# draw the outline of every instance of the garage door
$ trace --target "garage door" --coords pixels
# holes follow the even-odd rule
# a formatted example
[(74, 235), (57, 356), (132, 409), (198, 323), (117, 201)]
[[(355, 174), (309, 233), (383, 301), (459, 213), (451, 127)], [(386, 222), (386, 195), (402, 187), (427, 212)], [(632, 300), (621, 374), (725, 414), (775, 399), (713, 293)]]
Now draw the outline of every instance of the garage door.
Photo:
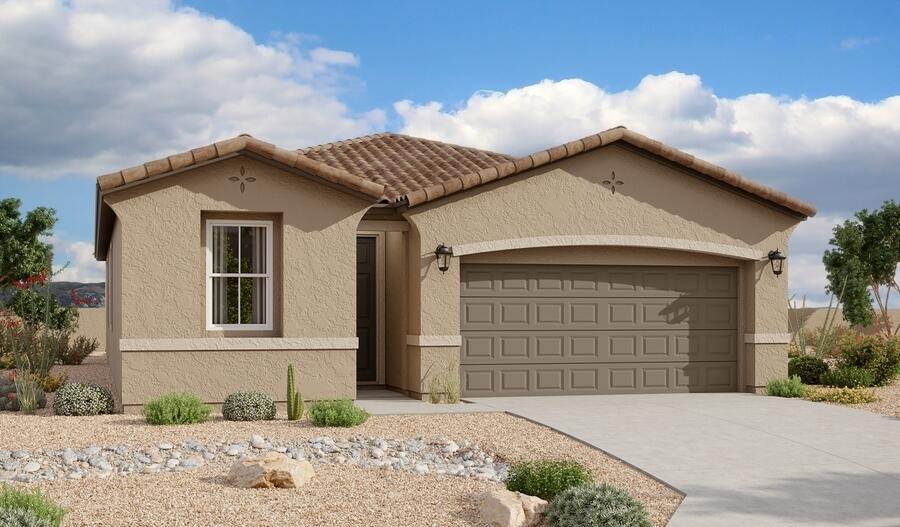
[(735, 268), (575, 266), (467, 264), (461, 268), (461, 383), (464, 396), (556, 395), (561, 394), (608, 394), (735, 391), (737, 374), (737, 281)]

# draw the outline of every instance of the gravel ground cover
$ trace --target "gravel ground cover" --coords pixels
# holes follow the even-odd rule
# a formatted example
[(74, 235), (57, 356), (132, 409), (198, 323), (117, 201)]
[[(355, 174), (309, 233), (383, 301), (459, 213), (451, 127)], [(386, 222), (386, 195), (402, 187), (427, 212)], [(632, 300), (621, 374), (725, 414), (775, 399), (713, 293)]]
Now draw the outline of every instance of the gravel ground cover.
[[(478, 525), (465, 512), (475, 490), (501, 485), (488, 481), (395, 470), (364, 469), (345, 465), (315, 465), (321, 476), (314, 485), (330, 485), (313, 499), (302, 490), (300, 496), (259, 494), (225, 487), (220, 483), (228, 465), (214, 464), (195, 470), (145, 475), (46, 482), (40, 485), (58, 496), (64, 496), (71, 511), (67, 525), (281, 525), (285, 519), (277, 509), (290, 502), (294, 511), (309, 511), (309, 515), (321, 515), (321, 523), (312, 522), (308, 525), (422, 525)], [(150, 426), (137, 416), (56, 417), (24, 416), (0, 412), (0, 450), (77, 449), (106, 445), (134, 448), (158, 447), (159, 443), (204, 442), (242, 442), (256, 433), (272, 441), (305, 441), (327, 435), (337, 441), (358, 438), (418, 438), (468, 441), (505, 463), (545, 458), (575, 459), (587, 466), (598, 479), (626, 488), (647, 506), (656, 525), (665, 525), (682, 499), (677, 492), (629, 466), (593, 448), (531, 422), (502, 413), (399, 416), (374, 416), (361, 426), (349, 429), (317, 428), (305, 421), (227, 422), (217, 418), (202, 424), (183, 426)], [(147, 516), (143, 520), (120, 513), (124, 511)], [(120, 514), (101, 512), (107, 503)], [(290, 519), (296, 525), (305, 514)], [(366, 497), (357, 501), (350, 496)]]
[(895, 382), (887, 386), (873, 388), (873, 390), (879, 398), (878, 401), (856, 405), (850, 405), (853, 407), (891, 417), (900, 418), (900, 380), (896, 380)]

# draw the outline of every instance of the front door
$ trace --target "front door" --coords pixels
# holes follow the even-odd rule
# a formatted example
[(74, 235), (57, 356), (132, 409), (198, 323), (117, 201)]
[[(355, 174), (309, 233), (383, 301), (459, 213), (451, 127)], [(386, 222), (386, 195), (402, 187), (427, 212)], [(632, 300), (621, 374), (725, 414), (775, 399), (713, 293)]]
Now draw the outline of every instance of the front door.
[(357, 382), (376, 382), (376, 238), (369, 236), (358, 236), (357, 241), (357, 334), (359, 341), (359, 345), (357, 353)]

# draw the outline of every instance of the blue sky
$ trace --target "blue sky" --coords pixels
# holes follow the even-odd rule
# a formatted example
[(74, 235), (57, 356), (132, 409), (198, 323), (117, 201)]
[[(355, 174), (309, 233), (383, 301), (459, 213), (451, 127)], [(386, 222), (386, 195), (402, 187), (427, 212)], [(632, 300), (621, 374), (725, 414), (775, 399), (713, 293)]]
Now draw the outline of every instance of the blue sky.
[(817, 301), (823, 301), (821, 258), (832, 225), (863, 207), (877, 207), (884, 198), (900, 199), (900, 81), (899, 2), (867, 2), (864, 9), (841, 2), (639, 2), (361, 2), (111, 1), (0, 0), (0, 101), (0, 197), (21, 196), (27, 209), (40, 204), (55, 207), (61, 218), (56, 234), (59, 260), (72, 260), (71, 279), (101, 277), (102, 267), (91, 263), (86, 249), (93, 240), (94, 176), (245, 131), (283, 146), (300, 146), (388, 129), (519, 154), (623, 124), (817, 204), (821, 214), (800, 228), (792, 245), (792, 289)]

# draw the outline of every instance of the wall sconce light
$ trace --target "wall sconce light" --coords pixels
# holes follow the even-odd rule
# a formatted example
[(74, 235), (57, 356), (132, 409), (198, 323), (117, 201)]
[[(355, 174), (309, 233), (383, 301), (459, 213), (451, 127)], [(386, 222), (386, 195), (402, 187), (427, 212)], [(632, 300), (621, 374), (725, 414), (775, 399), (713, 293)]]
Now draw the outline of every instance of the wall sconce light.
[(453, 253), (452, 248), (445, 245), (442, 243), (437, 246), (434, 252), (436, 257), (438, 268), (444, 274), (449, 268), (449, 260)]
[(786, 257), (777, 249), (768, 253), (768, 258), (770, 262), (773, 273), (776, 277), (782, 274), (783, 270), (783, 264)]

